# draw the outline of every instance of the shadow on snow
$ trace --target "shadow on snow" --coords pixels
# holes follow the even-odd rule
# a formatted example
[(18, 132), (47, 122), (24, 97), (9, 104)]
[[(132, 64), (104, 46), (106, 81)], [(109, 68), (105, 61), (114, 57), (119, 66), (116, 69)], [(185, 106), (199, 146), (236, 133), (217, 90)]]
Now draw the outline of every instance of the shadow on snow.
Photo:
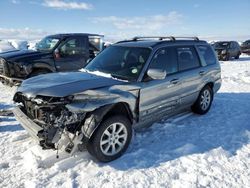
[(0, 133), (3, 132), (12, 132), (24, 130), (20, 125), (21, 124), (13, 124), (9, 125), (0, 125)]
[[(158, 166), (163, 162), (174, 160), (183, 156), (207, 152), (213, 149), (221, 147), (222, 148), (232, 155), (245, 144), (249, 142), (249, 138), (245, 133), (250, 130), (250, 115), (249, 111), (250, 103), (250, 93), (219, 93), (215, 95), (213, 104), (210, 110), (207, 114), (202, 116), (194, 114), (176, 123), (156, 123), (144, 132), (137, 133), (131, 147), (126, 154), (117, 160), (109, 163), (110, 166), (119, 170), (123, 170), (143, 168), (149, 168), (153, 166)], [(104, 164), (100, 164), (101, 167)]]

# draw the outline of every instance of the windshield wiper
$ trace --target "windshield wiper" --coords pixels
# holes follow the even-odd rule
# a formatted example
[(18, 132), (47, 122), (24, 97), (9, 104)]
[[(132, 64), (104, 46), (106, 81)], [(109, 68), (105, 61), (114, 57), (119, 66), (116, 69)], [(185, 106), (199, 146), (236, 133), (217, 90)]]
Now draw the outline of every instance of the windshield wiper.
[(112, 77), (123, 80), (129, 81), (128, 77), (120, 75), (115, 74), (111, 74)]

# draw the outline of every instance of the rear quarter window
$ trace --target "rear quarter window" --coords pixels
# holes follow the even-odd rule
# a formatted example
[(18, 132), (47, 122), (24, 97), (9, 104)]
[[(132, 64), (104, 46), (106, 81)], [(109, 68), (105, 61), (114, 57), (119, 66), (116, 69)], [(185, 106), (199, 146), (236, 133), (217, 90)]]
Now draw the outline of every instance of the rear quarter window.
[(214, 53), (211, 47), (206, 45), (202, 45), (198, 46), (199, 53), (203, 59), (206, 63), (207, 65), (211, 65), (216, 64), (216, 58)]

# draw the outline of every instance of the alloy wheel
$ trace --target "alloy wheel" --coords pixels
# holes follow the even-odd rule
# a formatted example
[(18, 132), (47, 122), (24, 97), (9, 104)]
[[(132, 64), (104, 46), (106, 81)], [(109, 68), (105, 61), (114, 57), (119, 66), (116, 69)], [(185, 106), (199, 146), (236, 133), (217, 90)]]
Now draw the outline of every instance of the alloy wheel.
[(100, 144), (101, 151), (106, 155), (108, 156), (112, 156), (120, 152), (124, 147), (126, 143), (128, 137), (128, 133), (126, 128), (124, 124), (120, 123), (113, 123), (104, 131), (101, 137)]

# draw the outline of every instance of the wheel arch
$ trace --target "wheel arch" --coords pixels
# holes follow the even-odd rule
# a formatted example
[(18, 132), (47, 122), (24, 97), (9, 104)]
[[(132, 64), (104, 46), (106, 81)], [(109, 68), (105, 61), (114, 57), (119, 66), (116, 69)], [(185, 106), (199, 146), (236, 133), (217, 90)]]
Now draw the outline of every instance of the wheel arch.
[(125, 116), (133, 125), (134, 120), (132, 112), (129, 106), (126, 102), (120, 102), (113, 104), (109, 104), (101, 107), (91, 112), (86, 113), (86, 117), (82, 126), (81, 130), (85, 136), (85, 138), (86, 136), (89, 140), (91, 137), (99, 126), (101, 122), (107, 119), (111, 116), (120, 115)]
[(36, 71), (45, 70), (49, 72), (55, 72), (55, 71), (54, 67), (53, 67), (49, 64), (45, 62), (37, 62), (32, 65), (32, 69), (31, 73)]
[(209, 82), (205, 84), (203, 88), (207, 86), (209, 86), (213, 91), (214, 85), (214, 83), (213, 82)]

